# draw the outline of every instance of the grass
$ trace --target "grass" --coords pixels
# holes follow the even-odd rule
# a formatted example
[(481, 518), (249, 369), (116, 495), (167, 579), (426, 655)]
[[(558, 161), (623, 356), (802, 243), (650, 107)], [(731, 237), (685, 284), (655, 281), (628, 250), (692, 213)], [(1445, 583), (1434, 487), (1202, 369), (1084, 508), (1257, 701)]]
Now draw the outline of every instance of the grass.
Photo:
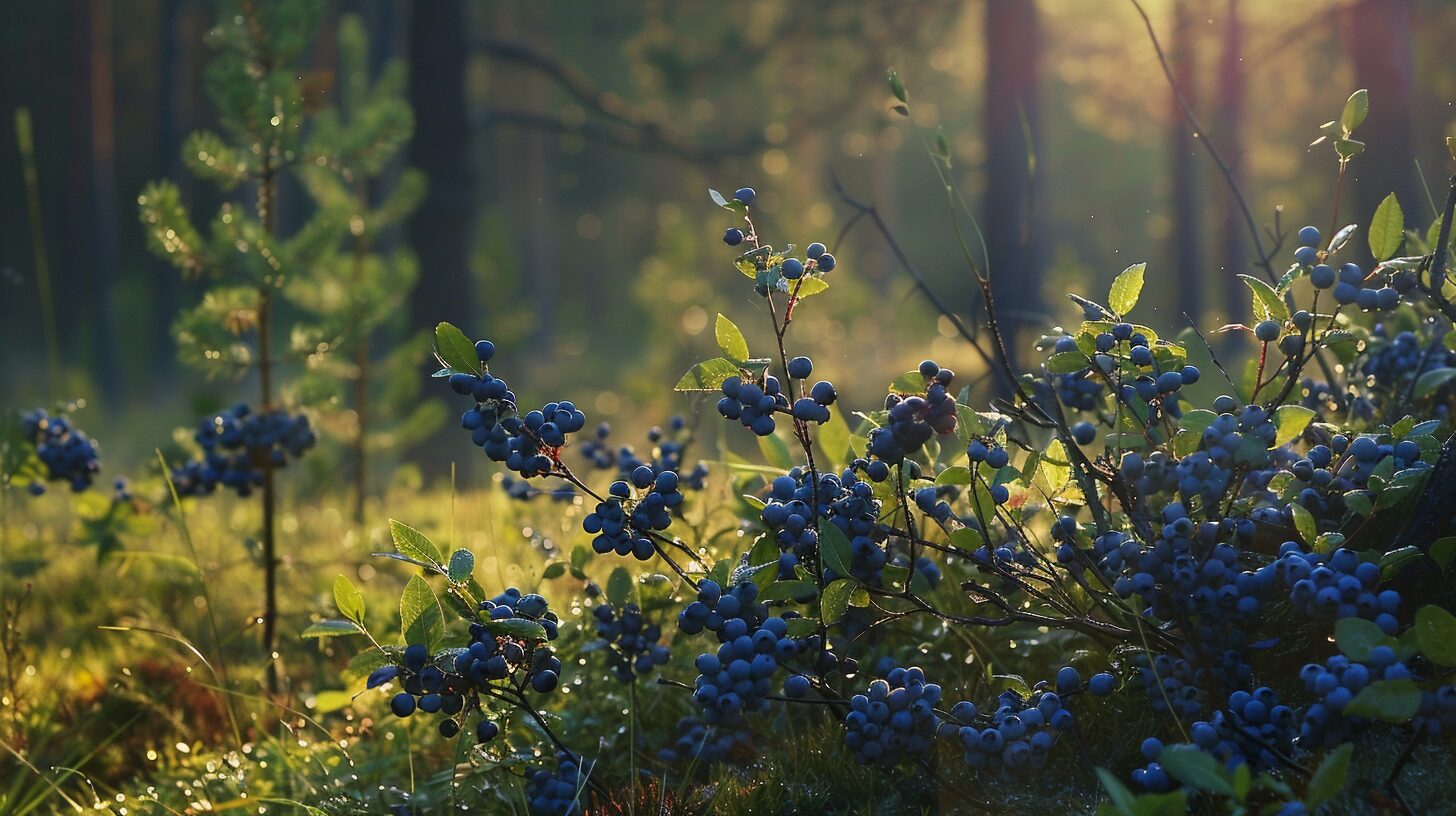
[[(550, 764), (548, 741), (526, 717), (502, 721), (506, 738), (481, 751), (468, 736), (446, 741), (423, 716), (401, 721), (387, 714), (384, 696), (345, 671), (349, 658), (366, 645), (362, 638), (303, 640), (299, 635), (312, 621), (335, 614), (331, 589), (336, 575), (347, 575), (364, 594), (370, 631), (383, 643), (399, 643), (398, 598), (412, 568), (369, 554), (389, 549), (388, 518), (399, 518), (429, 534), (444, 551), (466, 546), (477, 554), (475, 575), (491, 593), (509, 586), (543, 591), (565, 623), (557, 648), (567, 665), (562, 689), (543, 702), (551, 728), (596, 765), (595, 775), (612, 793), (597, 800), (600, 812), (614, 814), (901, 814), (1093, 813), (1098, 803), (1093, 764), (1129, 769), (1136, 763), (1137, 737), (1154, 727), (1133, 693), (1080, 702), (1078, 739), (1063, 741), (1046, 771), (1025, 780), (971, 774), (948, 744), (926, 762), (885, 772), (857, 766), (843, 747), (841, 729), (820, 706), (779, 706), (753, 720), (751, 740), (725, 764), (663, 764), (655, 753), (675, 740), (678, 719), (694, 711), (687, 691), (639, 679), (635, 698), (589, 650), (593, 598), (622, 559), (595, 557), (584, 563), (588, 582), (566, 575), (543, 581), (546, 569), (585, 541), (579, 529), (581, 509), (542, 498), (521, 504), (495, 488), (426, 489), (404, 471), (360, 527), (347, 519), (345, 496), (324, 495), (286, 504), (280, 519), (282, 550), (280, 643), (286, 693), (271, 699), (262, 692), (264, 657), (259, 647), (260, 565), (249, 535), (258, 523), (257, 503), (223, 495), (171, 506), (160, 480), (134, 487), (154, 502), (117, 532), (122, 546), (98, 562), (93, 543), (97, 501), (53, 493), (36, 500), (13, 491), (4, 500), (0, 656), (0, 813), (385, 813), (402, 804), (412, 812), (526, 813), (522, 774), (534, 763)], [(921, 663), (951, 694), (986, 699), (1018, 673), (1034, 684), (1049, 665), (1069, 661), (1091, 667), (1121, 658), (1092, 650), (1076, 637), (1027, 629), (966, 634), (922, 618), (870, 630), (854, 645), (864, 656), (890, 654), (903, 664)], [(729, 508), (746, 486), (718, 474), (706, 494), (696, 497), (681, 527), (686, 540), (710, 543), (715, 558), (748, 548)], [(1438, 769), (1449, 744), (1418, 749), (1403, 780), (1409, 800), (1430, 803), (1456, 796), (1456, 781)], [(691, 683), (693, 658), (704, 640), (679, 639), (661, 676)], [(1371, 768), (1387, 766), (1401, 746), (1371, 743), (1370, 752), (1386, 759), (1362, 767), (1362, 785), (1379, 787)], [(936, 600), (955, 607), (957, 566), (949, 565)], [(669, 637), (675, 630), (669, 608), (657, 615)], [(631, 562), (633, 573), (654, 569)]]

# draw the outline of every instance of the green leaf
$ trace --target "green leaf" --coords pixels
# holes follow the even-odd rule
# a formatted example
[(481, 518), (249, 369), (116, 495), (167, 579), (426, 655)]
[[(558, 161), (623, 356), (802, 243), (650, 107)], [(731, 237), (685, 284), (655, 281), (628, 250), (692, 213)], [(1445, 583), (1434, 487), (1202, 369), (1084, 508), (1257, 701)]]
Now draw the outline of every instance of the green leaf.
[(547, 633), (543, 625), (536, 621), (523, 618), (506, 618), (497, 620), (488, 620), (482, 624), (486, 630), (496, 635), (507, 636), (522, 641), (547, 641)]
[(1363, 661), (1368, 659), (1371, 649), (1384, 642), (1388, 644), (1390, 640), (1380, 628), (1372, 622), (1361, 618), (1351, 617), (1337, 620), (1335, 626), (1335, 642), (1341, 653), (1353, 660)]
[(1102, 767), (1096, 767), (1096, 773), (1102, 785), (1107, 792), (1116, 811), (1122, 816), (1133, 816), (1135, 805), (1135, 800), (1133, 794), (1113, 773)]
[(1440, 569), (1446, 571), (1456, 559), (1456, 536), (1448, 536), (1436, 540), (1429, 548), (1429, 555), (1436, 563)]
[(618, 607), (631, 601), (634, 593), (634, 583), (631, 573), (624, 567), (619, 566), (613, 570), (609, 576), (606, 588), (606, 597), (611, 604)]
[(365, 602), (362, 594), (352, 582), (345, 576), (341, 574), (336, 577), (333, 587), (333, 594), (337, 610), (342, 616), (363, 626), (365, 613)]
[(1237, 275), (1251, 290), (1253, 294), (1252, 305), (1253, 316), (1258, 320), (1275, 320), (1283, 324), (1289, 317), (1287, 306), (1275, 290), (1267, 283), (1262, 280), (1246, 274)]
[[(1417, 546), (1406, 546), (1382, 554), (1379, 564), (1381, 571), (1381, 580), (1389, 580), (1405, 568), (1420, 560), (1424, 555)], [(1398, 492), (1395, 484), (1383, 491), (1380, 497), (1382, 501), (1389, 495)]]
[(1119, 315), (1125, 315), (1133, 309), (1138, 301), (1144, 282), (1144, 274), (1147, 263), (1136, 263), (1126, 268), (1116, 277), (1111, 285), (1108, 296), (1108, 306)]
[(1283, 405), (1276, 409), (1273, 418), (1276, 429), (1276, 439), (1270, 446), (1271, 449), (1279, 447), (1295, 440), (1302, 434), (1315, 415), (1315, 411), (1300, 405)]
[(1310, 511), (1297, 502), (1291, 502), (1288, 506), (1293, 515), (1293, 521), (1301, 539), (1305, 544), (1312, 545), (1315, 541), (1318, 534), (1317, 523)]
[(363, 630), (357, 623), (351, 620), (327, 619), (313, 623), (304, 630), (301, 636), (305, 638), (323, 638), (361, 634)]
[(1090, 364), (1088, 358), (1078, 351), (1057, 352), (1049, 357), (1046, 364), (1049, 372), (1053, 374), (1067, 374), (1079, 372), (1088, 368)]
[(1419, 711), (1421, 692), (1412, 680), (1407, 679), (1377, 681), (1364, 688), (1347, 704), (1343, 714), (1347, 716), (1359, 716), (1374, 720), (1395, 724), (1407, 722)]
[(1369, 110), (1369, 100), (1368, 89), (1359, 89), (1350, 95), (1342, 111), (1339, 123), (1346, 137), (1365, 120)]
[(826, 519), (821, 519), (818, 524), (819, 542), (819, 550), (825, 566), (831, 569), (840, 576), (851, 576), (852, 545), (843, 531), (832, 522)]
[(728, 199), (715, 189), (709, 189), (710, 199), (717, 205), (725, 209), (738, 213), (742, 213), (746, 212), (746, 205), (736, 199)]
[(801, 617), (787, 621), (787, 635), (791, 638), (804, 638), (818, 633), (820, 626), (820, 622), (813, 618)]
[(1352, 742), (1345, 742), (1326, 756), (1312, 777), (1306, 789), (1304, 803), (1310, 813), (1316, 812), (1320, 806), (1332, 799), (1345, 787), (1354, 746)]
[(1071, 477), (1071, 470), (1070, 459), (1061, 441), (1053, 438), (1048, 444), (1041, 457), (1040, 470), (1045, 475), (1047, 483), (1052, 492), (1059, 491), (1068, 481)]
[(462, 548), (454, 551), (450, 558), (448, 574), (451, 581), (457, 583), (464, 581), (471, 575), (475, 564), (475, 557), (471, 551)]
[(825, 458), (825, 466), (838, 470), (851, 459), (851, 440), (852, 434), (840, 411), (832, 408), (829, 421), (818, 427), (815, 438)]
[(749, 350), (746, 340), (738, 327), (727, 317), (720, 313), (716, 316), (715, 329), (715, 335), (719, 348), (727, 359), (736, 363), (741, 363), (749, 359)]
[(786, 442), (776, 434), (770, 434), (757, 437), (757, 442), (761, 453), (766, 461), (771, 465), (782, 470), (789, 470), (794, 466)]
[(1377, 261), (1383, 261), (1394, 256), (1399, 249), (1404, 239), (1404, 216), (1400, 205), (1394, 193), (1390, 193), (1378, 206), (1369, 227), (1368, 236), (1371, 253)]
[(567, 563), (562, 561), (556, 560), (548, 563), (543, 570), (542, 577), (543, 580), (551, 580), (559, 577), (565, 573), (567, 569)]
[(971, 471), (967, 467), (959, 466), (953, 466), (947, 468), (938, 475), (935, 481), (935, 485), (967, 485), (971, 484), (973, 480)]
[(432, 653), (442, 644), (445, 635), (443, 613), (433, 589), (419, 574), (412, 575), (402, 594), (400, 604), (401, 626), (407, 645), (424, 644)]
[(895, 70), (892, 68), (887, 70), (887, 79), (892, 93), (897, 100), (902, 103), (908, 103), (907, 92), (902, 81)]
[(1158, 757), (1158, 761), (1169, 774), (1185, 784), (1199, 790), (1232, 797), (1235, 793), (1232, 785), (1219, 763), (1213, 756), (1191, 745), (1171, 745), (1164, 749)]
[(792, 600), (803, 602), (811, 601), (818, 593), (818, 587), (815, 582), (804, 580), (778, 580), (763, 586), (757, 595), (757, 600), (761, 602)]
[(1417, 380), (1413, 393), (1414, 398), (1425, 398), (1449, 383), (1456, 374), (1456, 368), (1448, 367), (1441, 367), (1422, 373)]
[(1217, 418), (1217, 414), (1210, 410), (1204, 409), (1196, 409), (1185, 412), (1179, 421), (1179, 428), (1201, 435)]
[(925, 377), (918, 370), (904, 373), (893, 380), (888, 387), (889, 392), (903, 396), (916, 395), (922, 395), (926, 392), (927, 386)]
[(683, 375), (674, 387), (675, 391), (717, 391), (726, 379), (740, 375), (740, 370), (734, 362), (724, 358), (715, 358), (695, 364)]
[(447, 322), (442, 322), (437, 325), (435, 333), (436, 347), (436, 355), (442, 365), (456, 371), (479, 375), (482, 370), (474, 345), (460, 329)]
[(857, 582), (847, 578), (841, 578), (830, 583), (825, 589), (821, 602), (821, 620), (831, 625), (837, 622), (845, 613), (849, 606), (851, 597), (857, 587)]
[(391, 537), (398, 553), (420, 562), (434, 566), (435, 569), (443, 571), (442, 562), (444, 557), (438, 547), (419, 531), (395, 519), (390, 519), (389, 524)]
[(1456, 616), (1436, 605), (1427, 605), (1417, 611), (1414, 624), (1417, 641), (1420, 649), (1430, 660), (1439, 665), (1447, 667), (1456, 667)]
[(1365, 143), (1356, 140), (1346, 139), (1338, 139), (1333, 142), (1334, 149), (1342, 162), (1346, 162), (1362, 153), (1366, 147)]

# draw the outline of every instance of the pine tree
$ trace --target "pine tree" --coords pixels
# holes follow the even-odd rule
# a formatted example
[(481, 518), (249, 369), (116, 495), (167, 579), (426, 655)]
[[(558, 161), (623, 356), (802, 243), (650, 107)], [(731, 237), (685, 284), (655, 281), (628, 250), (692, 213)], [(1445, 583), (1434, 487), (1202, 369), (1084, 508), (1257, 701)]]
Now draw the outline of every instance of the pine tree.
[[(399, 450), (428, 436), (444, 420), (445, 408), (439, 400), (420, 400), (419, 350), (428, 347), (428, 335), (402, 339), (400, 323), (418, 276), (414, 255), (405, 248), (382, 249), (400, 223), (417, 208), (425, 192), (425, 177), (419, 170), (407, 169), (390, 178), (390, 166), (413, 132), (413, 116), (405, 96), (407, 80), (405, 62), (394, 59), (371, 82), (367, 33), (359, 17), (345, 14), (338, 26), (337, 105), (315, 116), (305, 153), (325, 159), (301, 165), (298, 175), (317, 207), (347, 226), (347, 233), (335, 250), (315, 265), (312, 275), (292, 279), (285, 297), (315, 318), (331, 352), (311, 363), (297, 385), (300, 398), (322, 413), (322, 429), (349, 444), (355, 520), (363, 522), (370, 454)], [(370, 341), (383, 331), (393, 341), (384, 355), (376, 358)], [(351, 164), (332, 159), (344, 156), (357, 157)], [(361, 151), (360, 139), (368, 140), (368, 151)]]
[[(256, 372), (260, 415), (279, 409), (284, 398), (278, 383), (279, 368), (307, 365), (328, 350), (313, 341), (325, 335), (321, 328), (298, 320), (287, 324), (288, 345), (277, 347), (279, 296), (295, 277), (305, 276), (337, 246), (346, 225), (331, 208), (319, 208), (289, 236), (280, 235), (277, 205), (281, 175), (303, 165), (356, 166), (372, 162), (378, 145), (397, 144), (400, 127), (396, 120), (361, 122), (335, 155), (314, 154), (305, 138), (318, 113), (309, 106), (316, 94), (315, 79), (301, 70), (301, 58), (321, 17), (322, 4), (314, 0), (239, 0), (223, 3), (218, 24), (208, 36), (216, 54), (206, 73), (207, 88), (220, 117), (221, 132), (197, 131), (184, 142), (183, 160), (191, 173), (237, 196), (222, 206), (204, 233), (194, 223), (176, 185), (166, 181), (150, 184), (139, 197), (140, 216), (152, 250), (186, 274), (215, 282), (200, 303), (183, 313), (173, 325), (181, 359), (210, 375), (240, 379)], [(262, 457), (262, 552), (264, 576), (263, 639), (268, 690), (279, 690), (275, 653), (277, 619), (276, 468), (270, 459)]]

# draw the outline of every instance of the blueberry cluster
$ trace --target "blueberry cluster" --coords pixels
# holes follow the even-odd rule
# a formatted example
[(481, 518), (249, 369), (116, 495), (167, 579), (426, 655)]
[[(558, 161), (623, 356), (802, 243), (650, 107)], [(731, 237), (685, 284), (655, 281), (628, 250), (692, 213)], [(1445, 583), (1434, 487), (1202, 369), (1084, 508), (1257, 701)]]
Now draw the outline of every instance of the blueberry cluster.
[(689, 762), (701, 765), (708, 765), (723, 761), (733, 754), (749, 752), (751, 745), (751, 735), (747, 730), (716, 727), (707, 724), (699, 717), (681, 717), (677, 723), (678, 735), (672, 747), (659, 750), (658, 758), (665, 762)]
[[(761, 512), (762, 522), (773, 534), (782, 553), (779, 564), (779, 576), (790, 577), (796, 566), (806, 559), (817, 558), (819, 541), (815, 521), (821, 518), (838, 526), (851, 542), (852, 562), (850, 566), (856, 578), (871, 585), (879, 585), (886, 558), (884, 543), (888, 534), (887, 528), (878, 521), (881, 504), (874, 496), (870, 484), (860, 479), (851, 467), (837, 476), (831, 473), (821, 473), (816, 487), (809, 471), (797, 467), (771, 481), (767, 502)], [(826, 568), (825, 575), (829, 581), (839, 576), (831, 569)]]
[(1122, 371), (1127, 364), (1136, 375), (1130, 384), (1119, 374), (1119, 397), (1128, 405), (1135, 405), (1134, 395), (1147, 404), (1159, 399), (1175, 402), (1172, 396), (1184, 386), (1196, 383), (1200, 377), (1200, 370), (1190, 365), (1175, 369), (1161, 370), (1148, 338), (1130, 323), (1119, 322), (1094, 337), (1095, 353), (1092, 359), (1095, 367), (1108, 375)]
[(450, 375), (449, 384), (456, 393), (472, 396), (477, 404), (462, 415), (461, 426), (472, 433), (472, 441), (483, 449), (487, 456), (526, 478), (548, 475), (559, 461), (559, 451), (567, 442), (568, 435), (580, 431), (586, 424), (586, 416), (570, 401), (551, 402), (522, 416), (518, 411), (516, 396), (505, 381), (491, 375), (487, 365), (496, 350), (492, 341), (482, 340), (476, 343), (476, 354), (484, 370), (480, 376), (460, 371)]
[(854, 695), (850, 701), (850, 710), (844, 720), (846, 728), (845, 743), (860, 764), (890, 767), (905, 759), (919, 756), (927, 752), (932, 746), (940, 720), (933, 708), (941, 699), (942, 690), (939, 685), (926, 682), (924, 672), (917, 667), (905, 668), (896, 667), (885, 678), (872, 681), (866, 693)]
[(289, 461), (300, 457), (316, 443), (316, 436), (305, 414), (294, 415), (280, 409), (255, 413), (245, 403), (202, 419), (193, 437), (203, 451), (203, 458), (185, 463), (172, 471), (172, 479), (180, 495), (209, 495), (220, 485), (235, 490), (239, 496), (249, 496), (253, 489), (264, 484), (265, 470), (283, 468)]
[(957, 423), (957, 409), (955, 399), (948, 391), (955, 377), (953, 370), (940, 367), (933, 359), (920, 363), (919, 372), (927, 382), (925, 396), (913, 395), (906, 397), (896, 394), (887, 396), (886, 407), (888, 412), (887, 425), (870, 431), (868, 443), (868, 452), (878, 459), (891, 464), (896, 464), (917, 451), (935, 434), (950, 434), (955, 432)]
[[(748, 259), (756, 270), (755, 291), (761, 296), (766, 296), (774, 290), (795, 294), (797, 290), (791, 283), (810, 276), (821, 276), (837, 267), (837, 261), (822, 242), (814, 242), (807, 247), (804, 259), (774, 255), (771, 247), (758, 245), (757, 235), (751, 233), (745, 234), (741, 228), (731, 227), (725, 231), (722, 241), (730, 247), (735, 247), (747, 240), (753, 241), (754, 248), (740, 258), (740, 264)], [(734, 192), (734, 201), (741, 205), (745, 214), (756, 199), (756, 192), (751, 187), (743, 187)]]
[(575, 757), (563, 752), (557, 754), (555, 769), (539, 768), (531, 770), (527, 775), (528, 784), (526, 793), (528, 809), (531, 816), (574, 816), (587, 812), (583, 801), (586, 797), (586, 780), (591, 772), (590, 765), (583, 769)]
[(625, 603), (619, 613), (611, 604), (604, 603), (593, 609), (598, 639), (607, 646), (613, 672), (624, 682), (631, 682), (635, 677), (648, 674), (656, 667), (664, 665), (669, 657), (668, 647), (660, 642), (662, 633), (659, 625), (647, 623), (637, 604)]
[[(956, 704), (950, 712), (954, 725), (945, 730), (959, 739), (965, 763), (973, 769), (1021, 773), (1046, 767), (1049, 753), (1063, 732), (1073, 728), (1074, 718), (1058, 692), (1043, 690), (1024, 698), (1012, 689), (998, 695), (996, 710), (984, 718), (974, 703), (963, 701)], [(1080, 684), (1074, 679), (1068, 683), (1059, 682), (1058, 686), (1064, 693), (1072, 691)], [(1061, 672), (1073, 671), (1068, 667)]]
[(630, 481), (617, 481), (610, 486), (608, 498), (599, 504), (583, 519), (583, 530), (595, 536), (591, 547), (599, 554), (615, 552), (619, 555), (632, 555), (640, 560), (649, 560), (656, 550), (651, 536), (669, 528), (672, 521), (671, 510), (682, 503), (684, 496), (679, 490), (679, 478), (673, 470), (655, 473), (650, 466), (640, 465), (630, 474)]
[(1425, 343), (1412, 331), (1401, 331), (1390, 339), (1385, 325), (1377, 325), (1372, 332), (1371, 341), (1359, 364), (1359, 371), (1366, 379), (1367, 384), (1389, 390), (1401, 389), (1413, 378), (1435, 369), (1456, 365), (1456, 353), (1446, 349), (1439, 337)]
[[(1064, 405), (1074, 410), (1083, 411), (1094, 411), (1101, 402), (1103, 390), (1102, 381), (1094, 376), (1091, 367), (1089, 366), (1081, 371), (1052, 375), (1056, 398)], [(1064, 334), (1056, 340), (1052, 350), (1057, 353), (1071, 353), (1080, 351), (1075, 338)]]
[(602, 470), (617, 469), (619, 479), (627, 480), (638, 467), (646, 465), (656, 474), (666, 471), (678, 472), (681, 489), (701, 490), (709, 473), (706, 463), (699, 462), (690, 470), (685, 470), (684, 456), (691, 439), (682, 416), (673, 416), (669, 422), (667, 431), (655, 426), (648, 431), (647, 438), (652, 447), (650, 458), (641, 458), (631, 446), (624, 445), (615, 450), (608, 441), (611, 431), (608, 423), (600, 423), (593, 438), (580, 445), (580, 453), (591, 462), (593, 466)]
[[(64, 415), (50, 416), (43, 408), (23, 413), (20, 420), (21, 433), (35, 448), (37, 456), (45, 467), (47, 480), (68, 482), (73, 491), (80, 492), (90, 486), (100, 468), (98, 444), (76, 426)], [(39, 495), (45, 492), (44, 482), (37, 480), (28, 485), (31, 495)]]
[[(1229, 695), (1227, 708), (1213, 712), (1209, 719), (1193, 721), (1187, 732), (1192, 746), (1214, 757), (1230, 772), (1240, 765), (1248, 764), (1256, 771), (1272, 770), (1278, 766), (1280, 756), (1287, 757), (1291, 754), (1300, 718), (1294, 709), (1279, 702), (1276, 692), (1266, 686), (1251, 691), (1238, 690)], [(1167, 792), (1176, 785), (1158, 761), (1165, 748), (1161, 740), (1151, 736), (1142, 743), (1141, 752), (1150, 764), (1133, 772), (1133, 782), (1143, 789), (1152, 792)]]
[(1400, 593), (1391, 589), (1379, 591), (1381, 573), (1378, 563), (1363, 560), (1352, 550), (1340, 548), (1326, 554), (1304, 551), (1296, 541), (1283, 544), (1274, 568), (1290, 589), (1290, 600), (1295, 608), (1311, 618), (1329, 620), (1356, 616), (1373, 621), (1385, 634), (1394, 634), (1398, 627), (1398, 614), (1401, 601)]
[(1298, 745), (1309, 750), (1335, 745), (1348, 739), (1366, 724), (1364, 718), (1344, 715), (1345, 708), (1358, 693), (1372, 682), (1411, 678), (1412, 672), (1390, 646), (1379, 645), (1372, 648), (1366, 660), (1355, 661), (1343, 655), (1330, 656), (1324, 664), (1312, 663), (1305, 665), (1299, 675), (1306, 691), (1316, 696), (1317, 700), (1305, 709), (1299, 732)]
[(707, 724), (732, 726), (740, 722), (742, 714), (766, 710), (772, 688), (772, 678), (780, 666), (798, 657), (807, 644), (788, 637), (787, 620), (769, 615), (765, 605), (756, 601), (758, 591), (756, 585), (748, 581), (741, 582), (725, 593), (711, 580), (700, 583), (697, 599), (684, 608), (679, 618), (679, 628), (691, 635), (706, 629), (716, 632), (720, 645), (716, 651), (699, 654), (694, 664), (699, 673), (693, 695)]
[(1236, 542), (1251, 531), (1229, 518), (1218, 522), (1193, 522), (1182, 503), (1172, 502), (1163, 509), (1163, 525), (1156, 541), (1146, 544), (1117, 530), (1100, 535), (1093, 544), (1101, 571), (1113, 581), (1114, 592), (1125, 598), (1136, 594), (1146, 602), (1152, 615), (1164, 620), (1221, 620), (1231, 617), (1247, 621), (1257, 614), (1274, 578), (1265, 571), (1241, 568)]
[(717, 405), (719, 413), (729, 419), (736, 420), (759, 436), (771, 436), (776, 426), (774, 412), (786, 413), (798, 420), (824, 423), (831, 417), (828, 408), (838, 397), (832, 383), (820, 380), (810, 390), (810, 395), (795, 401), (792, 405), (779, 380), (774, 376), (765, 374), (762, 385), (736, 376), (727, 378), (720, 387), (724, 395)]
[[(508, 621), (519, 620), (540, 624), (548, 642), (559, 635), (559, 620), (542, 595), (522, 593), (514, 587), (478, 605), (484, 619), (470, 624), (470, 642), (465, 649), (448, 650), (432, 657), (424, 644), (410, 644), (404, 651), (401, 663), (382, 667), (371, 673), (367, 684), (370, 689), (401, 677), (403, 689), (391, 699), (390, 708), (397, 717), (408, 717), (417, 710), (429, 714), (444, 713), (438, 729), (448, 739), (460, 733), (462, 712), (483, 711), (481, 697), (493, 683), (507, 685), (522, 693), (528, 688), (542, 694), (556, 689), (563, 665), (544, 641), (519, 636)], [(485, 717), (477, 722), (475, 737), (481, 743), (489, 742), (499, 734), (499, 725)]]
[(559, 502), (571, 502), (577, 493), (570, 484), (562, 484), (549, 489), (541, 489), (534, 486), (527, 480), (514, 478), (508, 475), (502, 478), (501, 485), (509, 498), (521, 501), (527, 501), (541, 495), (546, 495)]
[(1344, 263), (1337, 271), (1325, 261), (1318, 247), (1321, 238), (1319, 230), (1312, 226), (1305, 226), (1299, 232), (1300, 247), (1294, 252), (1295, 264), (1307, 271), (1312, 285), (1319, 290), (1332, 289), (1335, 301), (1342, 306), (1352, 304), (1366, 312), (1394, 310), (1400, 303), (1402, 291), (1410, 288), (1414, 281), (1404, 276), (1390, 274), (1381, 266), (1368, 273), (1355, 263)]

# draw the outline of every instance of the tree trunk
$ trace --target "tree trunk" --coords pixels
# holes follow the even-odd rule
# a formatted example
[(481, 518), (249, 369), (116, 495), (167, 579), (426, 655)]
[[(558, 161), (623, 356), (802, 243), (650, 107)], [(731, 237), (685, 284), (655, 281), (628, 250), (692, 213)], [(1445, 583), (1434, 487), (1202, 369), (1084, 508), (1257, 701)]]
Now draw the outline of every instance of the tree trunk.
[[(1170, 89), (1169, 100), (1173, 225), (1170, 239), (1177, 285), (1177, 307), (1201, 325), (1203, 304), (1202, 283), (1206, 276), (1203, 262), (1201, 204), (1196, 151), (1200, 149), (1195, 143), (1194, 134), (1185, 120), (1175, 94)], [(1190, 3), (1186, 0), (1176, 0), (1173, 6), (1173, 27), (1170, 56), (1176, 84), (1191, 107), (1197, 102), (1197, 58)]]
[(1017, 339), (1030, 313), (1038, 309), (1042, 260), (1031, 239), (1036, 182), (1030, 166), (1037, 132), (1037, 91), (1039, 41), (1037, 15), (1034, 0), (988, 0), (986, 14), (987, 75), (985, 122), (988, 151), (987, 184), (983, 205), (989, 269), (1001, 321), (1007, 332), (1007, 350), (1014, 364), (1020, 344)]
[[(465, 92), (466, 46), (466, 23), (462, 0), (434, 0), (410, 6), (409, 41), (409, 101), (415, 110), (416, 126), (409, 153), (410, 164), (425, 173), (430, 182), (426, 197), (408, 222), (407, 235), (419, 264), (420, 276), (410, 301), (410, 330), (433, 326), (442, 320), (454, 323), (469, 334), (481, 332), (474, 313), (469, 274), (470, 236), (474, 215)], [(437, 477), (449, 473), (449, 462), (460, 457), (445, 452), (457, 450), (458, 430), (445, 427), (435, 433), (430, 444), (422, 445), (421, 463), (427, 474)], [(422, 369), (428, 367), (422, 353)]]
[[(1367, 144), (1367, 149), (1350, 163), (1348, 174), (1355, 183), (1355, 199), (1342, 222), (1368, 224), (1378, 204), (1393, 191), (1407, 214), (1407, 226), (1416, 226), (1408, 214), (1425, 211), (1419, 204), (1425, 201), (1414, 167), (1412, 31), (1410, 0), (1361, 0), (1350, 9), (1349, 45), (1353, 53), (1357, 85), (1369, 90), (1371, 112), (1354, 137)], [(1357, 241), (1350, 244), (1370, 263), (1366, 241)]]
[[(1245, 108), (1245, 80), (1242, 68), (1242, 25), (1238, 0), (1228, 0), (1218, 72), (1218, 111), (1215, 119), (1219, 126), (1216, 136), (1238, 180), (1243, 150), (1242, 133)], [(1219, 278), (1223, 283), (1225, 306), (1225, 323), (1233, 322), (1233, 316), (1248, 299), (1247, 290), (1235, 275), (1246, 272), (1251, 259), (1247, 255), (1246, 229), (1232, 192), (1223, 184), (1219, 196), (1219, 230), (1221, 245), (1222, 270)], [(1231, 333), (1227, 336), (1232, 341), (1236, 336)]]
[(94, 297), (93, 326), (99, 372), (97, 376), (101, 392), (114, 402), (121, 386), (113, 312), (114, 286), (118, 269), (117, 254), (117, 209), (115, 173), (114, 88), (112, 36), (112, 10), (110, 0), (90, 0), (88, 11), (90, 42), (90, 127), (92, 244), (90, 282)]
[(426, 197), (409, 222), (408, 236), (421, 268), (421, 277), (411, 300), (411, 327), (431, 326), (444, 319), (470, 331), (471, 305), (469, 281), (470, 232), (473, 214), (465, 98), (466, 38), (464, 9), (461, 0), (436, 0), (411, 6), (409, 37), (409, 100), (415, 110), (416, 126), (410, 149), (410, 164), (424, 172), (431, 181)]

